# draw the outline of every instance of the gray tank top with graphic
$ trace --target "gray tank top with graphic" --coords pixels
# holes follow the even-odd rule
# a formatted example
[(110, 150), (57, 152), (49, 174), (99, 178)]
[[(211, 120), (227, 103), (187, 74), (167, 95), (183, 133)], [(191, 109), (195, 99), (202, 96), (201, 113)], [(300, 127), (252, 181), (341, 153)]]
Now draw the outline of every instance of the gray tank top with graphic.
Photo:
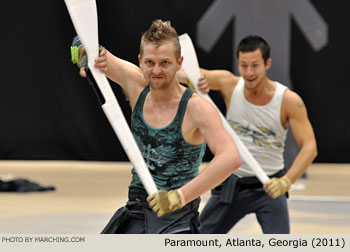
[[(183, 138), (182, 131), (182, 124), (188, 101), (193, 92), (187, 88), (182, 96), (177, 113), (174, 119), (169, 125), (162, 128), (154, 128), (146, 123), (143, 116), (143, 108), (145, 99), (150, 90), (148, 85), (141, 93), (132, 113), (131, 128), (136, 141), (142, 153), (146, 163), (156, 184), (159, 189), (172, 190), (180, 187), (198, 175), (200, 166), (206, 147), (206, 143), (199, 145), (191, 145)], [(132, 180), (129, 189), (130, 193), (144, 192), (145, 190), (139, 177), (136, 172), (135, 167), (132, 170)]]

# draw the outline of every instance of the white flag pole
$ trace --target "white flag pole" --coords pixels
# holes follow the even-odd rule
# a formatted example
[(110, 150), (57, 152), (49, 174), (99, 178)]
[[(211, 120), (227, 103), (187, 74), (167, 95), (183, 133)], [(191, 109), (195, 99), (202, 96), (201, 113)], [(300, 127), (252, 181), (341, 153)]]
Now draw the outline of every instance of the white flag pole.
[(132, 134), (122, 111), (105, 75), (98, 69), (94, 65), (94, 60), (99, 56), (98, 27), (97, 10), (95, 0), (65, 0), (66, 5), (70, 15), (72, 22), (88, 56), (88, 66), (96, 82), (99, 89), (103, 95), (104, 101), (102, 108), (112, 127), (124, 149), (129, 159), (135, 168), (148, 194), (151, 194), (157, 191), (156, 185), (145, 162), (136, 142)]

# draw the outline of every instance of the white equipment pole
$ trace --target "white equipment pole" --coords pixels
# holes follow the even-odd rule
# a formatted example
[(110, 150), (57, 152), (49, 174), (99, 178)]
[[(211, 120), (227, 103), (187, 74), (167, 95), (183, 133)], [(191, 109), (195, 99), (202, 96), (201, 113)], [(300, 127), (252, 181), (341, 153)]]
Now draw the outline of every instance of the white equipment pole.
[(69, 12), (72, 22), (88, 56), (88, 66), (97, 84), (99, 90), (103, 96), (103, 101), (102, 108), (112, 127), (124, 149), (129, 159), (135, 168), (148, 194), (152, 194), (158, 190), (151, 174), (146, 164), (135, 140), (132, 134), (122, 111), (105, 75), (98, 69), (94, 65), (94, 61), (99, 55), (98, 28), (97, 10), (95, 0), (65, 0), (65, 3)]

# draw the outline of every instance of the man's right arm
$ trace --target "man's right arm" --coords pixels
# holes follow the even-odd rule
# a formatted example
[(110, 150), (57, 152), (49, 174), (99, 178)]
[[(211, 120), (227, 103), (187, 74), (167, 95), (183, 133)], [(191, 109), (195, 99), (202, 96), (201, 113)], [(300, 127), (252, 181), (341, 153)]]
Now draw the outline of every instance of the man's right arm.
[(200, 69), (201, 73), (205, 76), (206, 81), (203, 82), (203, 85), (201, 82), (198, 86), (201, 90), (206, 88), (206, 82), (209, 88), (209, 89), (219, 91), (222, 93), (225, 101), (226, 106), (228, 106), (231, 98), (232, 93), (235, 87), (239, 80), (239, 78), (229, 71), (225, 70), (212, 70)]
[[(236, 76), (229, 71), (225, 70), (209, 70), (200, 68), (201, 76), (197, 83), (199, 90), (205, 93), (209, 93), (209, 90), (214, 90), (218, 91), (222, 93), (224, 97), (226, 105), (228, 106), (234, 88), (238, 82), (240, 77)], [(182, 71), (177, 72), (177, 78), (179, 82), (186, 83), (187, 81), (187, 75)]]
[(95, 60), (95, 67), (99, 68), (108, 78), (117, 83), (121, 86), (129, 97), (132, 108), (136, 101), (138, 96), (141, 91), (147, 84), (145, 80), (141, 69), (137, 66), (125, 60), (119, 58), (114, 55), (105, 49), (100, 52), (100, 56)]

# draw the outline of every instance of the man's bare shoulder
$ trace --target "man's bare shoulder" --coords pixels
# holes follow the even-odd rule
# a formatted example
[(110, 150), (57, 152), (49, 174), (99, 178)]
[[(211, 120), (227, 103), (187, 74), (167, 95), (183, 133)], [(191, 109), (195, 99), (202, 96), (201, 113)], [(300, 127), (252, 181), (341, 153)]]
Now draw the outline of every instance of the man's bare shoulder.
[(291, 90), (287, 89), (284, 93), (283, 100), (283, 106), (286, 112), (290, 114), (291, 113), (297, 113), (298, 111), (306, 109), (306, 107), (303, 100), (302, 99), (297, 93)]
[(202, 106), (206, 104), (212, 104), (196, 92), (194, 91), (190, 99), (189, 100), (189, 106)]
[(196, 116), (200, 116), (204, 113), (209, 113), (216, 112), (216, 110), (214, 106), (208, 101), (196, 93), (193, 93), (193, 94), (189, 100), (188, 103), (188, 110), (191, 115)]

